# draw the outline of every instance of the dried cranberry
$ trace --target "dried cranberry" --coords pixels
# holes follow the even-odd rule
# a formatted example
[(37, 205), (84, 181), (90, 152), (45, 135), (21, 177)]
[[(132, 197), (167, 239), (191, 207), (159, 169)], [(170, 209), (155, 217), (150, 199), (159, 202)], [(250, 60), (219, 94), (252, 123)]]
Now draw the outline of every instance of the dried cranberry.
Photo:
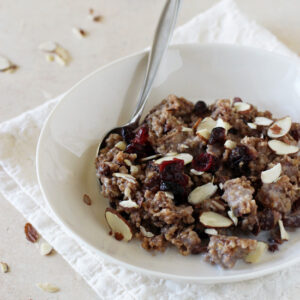
[(186, 201), (187, 196), (187, 192), (186, 187), (188, 183), (188, 176), (184, 172), (184, 161), (179, 159), (174, 158), (173, 160), (169, 161), (165, 161), (160, 164), (160, 177), (161, 179), (160, 190), (167, 191), (171, 191), (174, 195), (174, 199), (175, 205)]
[(243, 102), (241, 98), (239, 97), (234, 97), (233, 101), (233, 105), (234, 104), (238, 102)]
[(172, 192), (174, 196), (174, 200), (175, 204), (179, 204), (185, 202), (187, 197), (187, 192), (184, 186), (181, 185), (175, 182), (170, 182), (162, 181), (160, 186), (160, 190), (165, 191), (170, 191)]
[(211, 132), (208, 142), (209, 145), (219, 144), (223, 145), (225, 142), (225, 134), (226, 132), (224, 128), (220, 127), (215, 127)]
[(174, 158), (173, 160), (169, 161), (165, 161), (160, 164), (160, 169), (161, 177), (162, 181), (169, 182), (173, 182), (180, 185), (185, 186), (186, 186), (188, 182), (188, 178), (184, 173), (184, 161), (179, 159)]
[(248, 148), (244, 145), (239, 145), (232, 150), (230, 154), (227, 162), (229, 166), (235, 173), (242, 174), (246, 173), (249, 171), (248, 166), (248, 164), (252, 159), (251, 155)]
[(202, 153), (195, 157), (192, 162), (192, 168), (198, 171), (205, 172), (210, 171), (208, 172), (212, 172), (216, 171), (218, 164), (218, 160), (214, 155), (207, 153)]
[(208, 110), (208, 108), (205, 102), (200, 100), (201, 101), (197, 101), (194, 107), (194, 112), (197, 116), (201, 116), (207, 112)]
[(130, 127), (123, 127), (121, 131), (121, 135), (122, 135), (124, 141), (128, 144), (133, 140), (135, 136), (134, 131), (133, 133), (134, 128)]
[(148, 127), (145, 125), (141, 127), (136, 134), (135, 137), (132, 142), (135, 143), (142, 144), (140, 145), (145, 145), (147, 143), (149, 134), (148, 133)]

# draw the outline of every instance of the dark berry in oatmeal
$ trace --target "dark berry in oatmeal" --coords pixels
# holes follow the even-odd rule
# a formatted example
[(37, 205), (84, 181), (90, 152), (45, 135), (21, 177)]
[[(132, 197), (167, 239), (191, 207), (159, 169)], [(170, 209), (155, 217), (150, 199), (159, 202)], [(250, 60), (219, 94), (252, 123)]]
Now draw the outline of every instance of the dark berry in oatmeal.
[(208, 110), (207, 104), (204, 101), (200, 100), (201, 101), (197, 101), (194, 107), (194, 111), (195, 115), (199, 116), (203, 116)]
[(192, 162), (192, 168), (198, 171), (205, 172), (214, 172), (217, 170), (218, 166), (218, 159), (214, 155), (207, 153), (202, 153), (195, 157)]

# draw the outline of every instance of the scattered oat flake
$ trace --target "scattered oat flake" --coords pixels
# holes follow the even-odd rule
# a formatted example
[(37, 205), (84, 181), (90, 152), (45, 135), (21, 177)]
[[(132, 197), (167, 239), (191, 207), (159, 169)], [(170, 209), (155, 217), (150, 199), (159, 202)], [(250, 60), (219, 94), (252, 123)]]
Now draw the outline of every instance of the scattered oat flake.
[(55, 59), (54, 55), (50, 54), (46, 54), (46, 60), (49, 62), (53, 62)]
[(40, 254), (44, 256), (51, 254), (51, 253), (53, 249), (51, 245), (45, 242), (41, 244), (40, 247)]
[(39, 235), (35, 228), (29, 223), (26, 223), (24, 229), (26, 236), (27, 240), (33, 243), (34, 243), (39, 239)]
[(56, 43), (51, 41), (47, 41), (49, 42), (45, 42), (40, 45), (39, 46), (39, 50), (43, 51), (44, 52), (53, 56), (53, 59), (51, 56), (51, 58), (46, 56), (46, 59), (50, 61), (56, 60), (55, 61), (59, 64), (65, 66), (70, 62), (71, 58), (68, 51)]
[(57, 287), (51, 284), (47, 283), (38, 283), (37, 286), (41, 289), (46, 292), (53, 293), (58, 292), (60, 289)]
[(90, 206), (92, 203), (92, 201), (90, 197), (86, 194), (84, 194), (83, 199), (83, 200), (85, 204)]
[(100, 15), (96, 15), (98, 16), (94, 16), (93, 19), (94, 22), (101, 22), (103, 19), (104, 18)]
[(3, 262), (0, 262), (0, 268), (3, 273), (7, 273), (9, 270), (9, 268), (7, 264)]
[(11, 73), (15, 72), (18, 68), (18, 66), (14, 64), (6, 58), (2, 56), (0, 56), (0, 72), (7, 72)]

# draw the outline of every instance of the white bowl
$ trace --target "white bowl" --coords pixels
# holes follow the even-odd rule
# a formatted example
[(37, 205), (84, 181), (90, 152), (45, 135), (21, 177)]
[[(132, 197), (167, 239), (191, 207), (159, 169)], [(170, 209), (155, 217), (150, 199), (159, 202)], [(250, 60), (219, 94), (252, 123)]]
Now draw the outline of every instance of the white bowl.
[[(142, 249), (138, 241), (120, 242), (108, 235), (108, 229), (104, 217), (104, 211), (109, 202), (100, 195), (98, 183), (95, 176), (94, 162), (96, 150), (103, 134), (113, 127), (123, 124), (128, 120), (134, 108), (137, 94), (144, 75), (147, 59), (147, 53), (143, 52), (138, 54), (122, 59), (96, 71), (73, 87), (62, 99), (48, 119), (42, 131), (39, 142), (37, 156), (37, 171), (40, 185), (44, 195), (57, 218), (74, 237), (82, 241), (105, 257), (134, 270), (168, 278), (209, 283), (245, 280), (273, 272), (300, 260), (300, 234), (294, 233), (291, 240), (280, 247), (280, 251), (270, 255), (266, 255), (260, 263), (251, 265), (240, 262), (231, 270), (223, 270), (204, 262), (202, 257), (198, 255), (185, 257), (180, 255), (173, 249), (153, 255)], [(171, 93), (193, 100), (202, 99), (209, 102), (218, 98), (239, 96), (262, 109), (269, 109), (277, 115), (289, 115), (294, 119), (299, 121), (300, 109), (299, 97), (300, 89), (300, 70), (296, 61), (257, 49), (225, 45), (181, 45), (170, 48), (148, 101), (146, 111)], [(93, 201), (93, 206), (83, 204), (82, 195), (88, 193)]]

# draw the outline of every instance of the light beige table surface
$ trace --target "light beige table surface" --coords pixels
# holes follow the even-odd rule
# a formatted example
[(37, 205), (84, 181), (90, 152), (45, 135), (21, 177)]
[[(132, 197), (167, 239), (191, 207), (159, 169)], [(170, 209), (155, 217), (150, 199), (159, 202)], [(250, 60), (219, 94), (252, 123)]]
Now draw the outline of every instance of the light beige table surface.
[[(0, 122), (11, 118), (30, 108), (32, 108), (65, 91), (84, 76), (102, 65), (142, 49), (151, 43), (152, 35), (164, 1), (159, 0), (41, 0), (0, 0), (0, 55), (5, 55), (21, 67), (15, 74), (0, 73)], [(72, 300), (99, 299), (92, 290), (58, 254), (48, 257), (41, 257), (36, 246), (26, 241), (23, 230), (26, 220), (0, 195), (0, 261), (6, 261), (12, 269), (8, 274), (0, 274), (0, 300), (33, 300), (56, 299)], [(296, 52), (300, 53), (300, 0), (237, 0), (238, 5), (245, 14), (267, 28)], [(62, 67), (54, 63), (48, 63), (37, 48), (40, 43), (49, 40), (56, 41), (70, 51), (73, 59), (69, 67)], [(178, 24), (182, 24), (197, 14), (219, 1), (213, 0), (184, 0), (180, 14)], [(62, 289), (57, 294), (47, 294), (36, 287), (35, 283), (44, 281), (56, 284)], [(77, 26), (86, 29), (89, 33), (88, 38), (80, 40), (72, 34), (72, 28)], [(92, 7), (96, 12), (104, 16), (103, 22), (95, 23), (88, 19), (88, 11)]]

